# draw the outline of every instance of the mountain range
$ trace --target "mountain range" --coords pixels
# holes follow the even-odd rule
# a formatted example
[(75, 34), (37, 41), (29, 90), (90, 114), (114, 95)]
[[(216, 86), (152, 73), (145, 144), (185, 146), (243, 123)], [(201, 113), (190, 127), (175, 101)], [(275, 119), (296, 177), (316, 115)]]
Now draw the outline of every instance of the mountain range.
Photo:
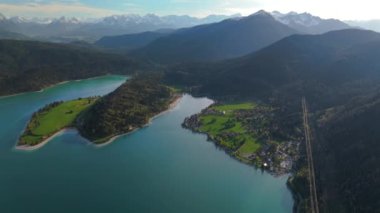
[(174, 15), (166, 16), (159, 16), (152, 14), (148, 14), (144, 16), (129, 14), (127, 15), (115, 15), (97, 19), (83, 19), (62, 17), (60, 18), (34, 18), (14, 17), (8, 18), (3, 15), (0, 15), (0, 29), (16, 33), (24, 34), (29, 37), (37, 38), (41, 40), (64, 42), (75, 40), (80, 40), (93, 41), (105, 36), (127, 34), (158, 30), (161, 29), (174, 29), (216, 22), (233, 17), (237, 17), (241, 16), (238, 14), (230, 16), (218, 15), (211, 15), (204, 18), (197, 18), (184, 15), (185, 16), (178, 16)]
[(323, 19), (319, 17), (315, 16), (308, 13), (300, 13), (290, 12), (286, 14), (281, 13), (277, 11), (271, 13), (276, 19), (282, 23), (287, 25), (301, 33), (310, 34), (320, 34), (335, 30), (338, 30), (352, 28), (348, 24), (336, 19)]
[[(370, 31), (349, 29), (349, 30), (334, 31), (320, 35), (294, 35), (287, 37), (256, 52), (238, 58), (216, 62), (192, 63), (185, 63), (173, 66), (172, 75), (176, 78), (175, 82), (181, 82), (204, 86), (197, 89), (201, 92), (206, 91), (213, 96), (237, 94), (239, 96), (257, 94), (255, 95), (265, 94), (266, 96), (281, 92), (298, 96), (304, 95), (299, 91), (307, 91), (310, 101), (315, 100), (321, 106), (329, 106), (340, 102), (340, 97), (332, 94), (332, 90), (345, 86), (350, 82), (359, 82), (374, 81), (380, 79), (380, 64), (376, 58), (378, 52), (376, 48), (380, 43), (380, 34)], [(340, 96), (348, 99), (351, 96)], [(225, 87), (226, 83), (230, 86)]]
[(196, 61), (219, 60), (241, 56), (252, 52), (264, 47), (289, 35), (297, 33), (295, 30), (277, 21), (268, 13), (264, 11), (260, 11), (247, 17), (228, 19), (217, 23), (182, 29), (168, 35), (160, 38), (150, 43), (146, 46), (134, 52), (135, 55), (162, 63), (178, 62), (185, 61)]
[(161, 63), (176, 62), (197, 61), (220, 60), (242, 56), (258, 50), (274, 42), (293, 34), (319, 34), (335, 30), (350, 28), (350, 26), (338, 20), (331, 19), (327, 20), (305, 13), (300, 14), (294, 13), (282, 14), (278, 12), (269, 13), (262, 10), (249, 16), (229, 19), (216, 23), (180, 29), (170, 32), (149, 32), (138, 34), (105, 37), (94, 43), (98, 46), (108, 48), (114, 48), (128, 50), (138, 49), (133, 54), (139, 57)]

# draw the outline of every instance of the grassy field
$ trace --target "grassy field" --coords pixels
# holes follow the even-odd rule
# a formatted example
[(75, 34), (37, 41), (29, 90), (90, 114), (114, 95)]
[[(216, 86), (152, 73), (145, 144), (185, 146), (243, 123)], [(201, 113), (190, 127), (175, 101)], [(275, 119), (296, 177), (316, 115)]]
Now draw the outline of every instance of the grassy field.
[(96, 99), (92, 98), (86, 98), (84, 99), (79, 99), (65, 102), (61, 103), (56, 106), (52, 107), (47, 110), (43, 110), (35, 114), (30, 121), (25, 132), (22, 136), (20, 140), (20, 144), (25, 145), (36, 145), (55, 133), (65, 128), (72, 126), (74, 121), (81, 112), (86, 109), (94, 103)]
[(258, 143), (257, 142), (253, 137), (249, 136), (250, 137), (246, 138), (245, 143), (239, 148), (238, 153), (242, 155), (250, 154), (251, 153), (255, 152), (260, 148), (260, 144)]
[(221, 111), (230, 111), (243, 110), (247, 110), (252, 109), (257, 105), (254, 103), (248, 102), (246, 103), (231, 104), (221, 105), (217, 105), (212, 107), (213, 109)]
[(246, 155), (252, 153), (256, 151), (260, 148), (260, 144), (256, 140), (252, 134), (247, 131), (242, 122), (238, 121), (236, 117), (236, 113), (240, 110), (248, 110), (253, 109), (256, 105), (253, 103), (243, 103), (239, 104), (217, 105), (211, 107), (211, 109), (221, 112), (216, 114), (206, 114), (200, 116), (200, 120), (202, 124), (199, 128), (200, 131), (207, 133), (220, 143), (220, 145), (233, 150), (238, 150), (238, 154)]
[(201, 116), (201, 121), (203, 125), (201, 126), (200, 130), (206, 132), (210, 133), (212, 135), (216, 135), (222, 132), (226, 132), (241, 133), (245, 132), (240, 122), (236, 121), (232, 115), (225, 115), (227, 116), (219, 115), (204, 115), (206, 116)]

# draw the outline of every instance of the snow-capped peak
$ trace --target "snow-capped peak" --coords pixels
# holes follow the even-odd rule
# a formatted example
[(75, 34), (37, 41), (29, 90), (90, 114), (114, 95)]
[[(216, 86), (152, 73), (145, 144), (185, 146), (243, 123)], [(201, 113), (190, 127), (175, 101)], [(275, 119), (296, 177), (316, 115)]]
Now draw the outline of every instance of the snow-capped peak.
[(255, 13), (249, 16), (272, 16), (271, 13), (268, 12), (264, 10), (260, 10)]
[(81, 23), (79, 19), (78, 21), (78, 19), (74, 17), (70, 18), (67, 18), (64, 16), (61, 17), (57, 19), (55, 19), (51, 22), (54, 24), (77, 24)]
[(301, 13), (291, 12), (284, 14), (277, 11), (275, 11), (271, 13), (275, 19), (283, 23), (288, 25), (291, 24), (295, 24), (310, 27), (310, 26), (314, 26), (320, 24), (322, 20), (320, 17), (314, 16), (308, 13)]

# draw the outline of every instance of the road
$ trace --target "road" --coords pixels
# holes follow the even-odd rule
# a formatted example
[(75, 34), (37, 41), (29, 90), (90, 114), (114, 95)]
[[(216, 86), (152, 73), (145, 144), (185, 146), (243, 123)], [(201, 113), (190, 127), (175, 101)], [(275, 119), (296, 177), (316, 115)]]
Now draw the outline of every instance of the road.
[(319, 213), (319, 209), (317, 193), (316, 187), (315, 176), (314, 164), (312, 151), (311, 140), (312, 139), (310, 129), (309, 121), (309, 117), (307, 105), (305, 97), (303, 97), (302, 100), (303, 116), (304, 130), (305, 134), (305, 138), (307, 157), (309, 174), (310, 192), (311, 212), (314, 213)]

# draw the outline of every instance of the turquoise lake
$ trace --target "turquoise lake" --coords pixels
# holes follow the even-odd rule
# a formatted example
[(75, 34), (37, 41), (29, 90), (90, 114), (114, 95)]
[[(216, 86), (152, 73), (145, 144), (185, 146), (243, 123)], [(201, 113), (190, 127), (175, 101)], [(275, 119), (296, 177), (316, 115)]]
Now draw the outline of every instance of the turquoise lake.
[(97, 78), (79, 81), (73, 81), (55, 86), (40, 92), (34, 92), (0, 98), (0, 213), (7, 213), (69, 213), (84, 212), (99, 213), (113, 212), (134, 213), (232, 213), (292, 213), (293, 199), (286, 185), (287, 176), (275, 177), (233, 159), (206, 139), (206, 135), (196, 134), (180, 127), (184, 118), (200, 111), (213, 102), (208, 98), (195, 98), (186, 94), (174, 109), (158, 117), (147, 127), (128, 135), (123, 136), (105, 147), (97, 148), (91, 145), (74, 130), (70, 130), (52, 140), (42, 148), (34, 151), (19, 151), (14, 149), (17, 140), (33, 112), (50, 102), (106, 94), (112, 91), (127, 79), (122, 76), (105, 76)]

